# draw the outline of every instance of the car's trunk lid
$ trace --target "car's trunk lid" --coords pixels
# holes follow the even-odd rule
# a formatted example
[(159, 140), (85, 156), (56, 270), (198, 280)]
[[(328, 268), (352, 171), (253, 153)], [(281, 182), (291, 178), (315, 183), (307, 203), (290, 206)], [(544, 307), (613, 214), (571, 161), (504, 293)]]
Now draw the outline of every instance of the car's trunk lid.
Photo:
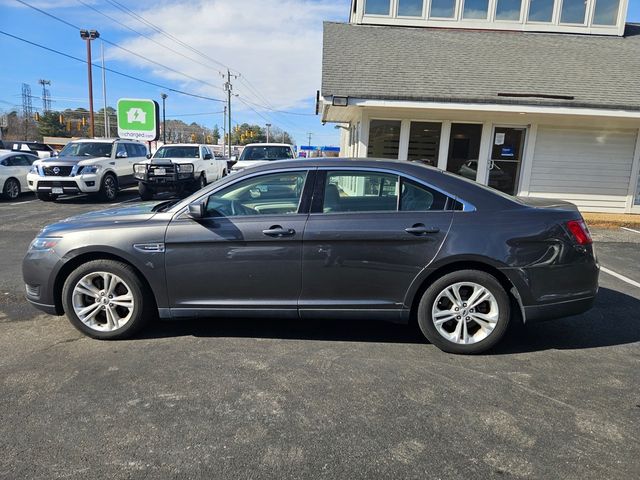
[(551, 209), (560, 210), (578, 211), (578, 207), (574, 204), (570, 202), (562, 200), (549, 198), (529, 197), (515, 197), (518, 202), (524, 205), (535, 208)]

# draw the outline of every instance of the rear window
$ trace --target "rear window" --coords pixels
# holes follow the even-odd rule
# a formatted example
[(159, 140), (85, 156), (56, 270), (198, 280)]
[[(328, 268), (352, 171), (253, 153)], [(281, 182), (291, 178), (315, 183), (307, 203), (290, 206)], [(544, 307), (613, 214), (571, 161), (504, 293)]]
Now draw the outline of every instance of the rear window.
[(291, 148), (284, 146), (249, 146), (244, 149), (239, 159), (240, 161), (279, 160), (290, 159), (294, 158)]
[(155, 153), (154, 158), (199, 158), (199, 146), (163, 146)]

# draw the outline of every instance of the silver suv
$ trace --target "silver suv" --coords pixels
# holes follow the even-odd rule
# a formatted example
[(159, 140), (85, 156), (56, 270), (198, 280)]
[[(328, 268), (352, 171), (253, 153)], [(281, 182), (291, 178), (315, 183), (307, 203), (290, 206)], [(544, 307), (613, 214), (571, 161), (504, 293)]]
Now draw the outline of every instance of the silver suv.
[(143, 143), (131, 140), (111, 139), (88, 139), (72, 141), (65, 146), (57, 157), (35, 161), (27, 177), (29, 189), (35, 192), (39, 199), (45, 201), (54, 201), (58, 196), (82, 193), (96, 194), (103, 201), (112, 201), (117, 197), (118, 189), (137, 184), (133, 174), (133, 164), (146, 160), (147, 148)]

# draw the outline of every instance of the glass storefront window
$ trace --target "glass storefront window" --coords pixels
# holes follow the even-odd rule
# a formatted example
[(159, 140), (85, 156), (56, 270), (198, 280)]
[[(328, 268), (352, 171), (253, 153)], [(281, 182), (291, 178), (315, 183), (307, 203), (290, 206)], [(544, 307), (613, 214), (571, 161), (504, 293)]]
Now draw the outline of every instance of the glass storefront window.
[(390, 15), (390, 6), (391, 0), (366, 0), (365, 7), (365, 14), (380, 15)]
[(430, 17), (434, 18), (453, 18), (455, 14), (456, 0), (432, 0), (431, 3), (430, 13)]
[(398, 7), (398, 16), (406, 16), (421, 17), (423, 13), (423, 4), (424, 0), (399, 0)]
[(488, 0), (464, 0), (463, 17), (465, 19), (487, 19), (488, 15)]
[(428, 122), (411, 122), (408, 152), (408, 160), (415, 161), (419, 161), (432, 166), (437, 166), (440, 145), (441, 131), (442, 127), (440, 123)]
[(553, 18), (554, 0), (530, 0), (529, 12), (528, 16), (528, 20), (534, 22), (551, 22)]
[(369, 137), (367, 155), (370, 158), (375, 158), (398, 159), (399, 153), (399, 143), (400, 137), (401, 121), (387, 120), (370, 120)]
[(452, 124), (447, 165), (447, 171), (460, 175), (475, 181), (477, 176), (479, 154), (482, 131), (482, 125), (478, 124)]
[(594, 25), (616, 25), (618, 17), (620, 0), (596, 0), (593, 22)]
[(496, 11), (496, 20), (519, 20), (521, 10), (522, 0), (497, 0)]
[(585, 24), (586, 6), (586, 0), (563, 0), (562, 5), (561, 16), (560, 23)]

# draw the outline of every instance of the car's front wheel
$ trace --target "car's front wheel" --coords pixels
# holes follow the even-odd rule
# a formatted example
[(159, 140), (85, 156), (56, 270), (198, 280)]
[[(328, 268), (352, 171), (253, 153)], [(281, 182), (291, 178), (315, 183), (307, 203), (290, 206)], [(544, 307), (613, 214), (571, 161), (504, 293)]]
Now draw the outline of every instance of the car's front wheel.
[(52, 202), (56, 200), (58, 196), (47, 193), (38, 192), (36, 195), (39, 200), (47, 202)]
[(62, 297), (64, 309), (72, 325), (87, 336), (99, 339), (121, 339), (130, 337), (144, 325), (151, 315), (153, 303), (132, 267), (124, 263), (111, 260), (94, 260), (81, 265), (69, 275), (63, 286)]
[(17, 199), (20, 193), (20, 185), (18, 181), (14, 178), (10, 178), (5, 181), (2, 194), (5, 198), (9, 200), (13, 200)]
[(100, 190), (98, 196), (102, 201), (107, 202), (113, 201), (117, 198), (118, 186), (116, 176), (108, 172), (102, 179)]
[(461, 270), (444, 275), (427, 288), (419, 304), (417, 315), (420, 328), (429, 341), (442, 350), (450, 353), (469, 354), (481, 353), (495, 346), (504, 336), (510, 320), (510, 304), (508, 295), (498, 280), (493, 276), (485, 272), (476, 270)]
[(150, 188), (147, 184), (140, 182), (138, 188), (139, 194), (141, 198), (141, 199), (145, 201), (152, 200), (155, 193), (153, 189)]

